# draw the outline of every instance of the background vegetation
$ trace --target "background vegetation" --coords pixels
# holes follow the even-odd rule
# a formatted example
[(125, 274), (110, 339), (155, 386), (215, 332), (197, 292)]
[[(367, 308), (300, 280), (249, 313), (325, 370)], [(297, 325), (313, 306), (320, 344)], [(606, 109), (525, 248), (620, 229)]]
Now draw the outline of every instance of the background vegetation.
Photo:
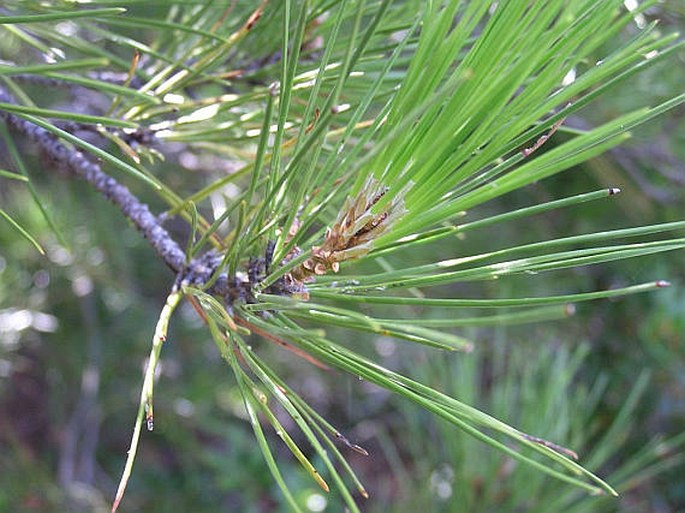
[[(493, 296), (538, 296), (566, 288), (594, 291), (667, 278), (674, 286), (658, 292), (578, 305), (573, 317), (551, 323), (520, 326), (468, 327), (456, 332), (477, 343), (472, 355), (436, 353), (429, 348), (398, 344), (386, 337), (337, 331), (332, 336), (368, 350), (387, 365), (481, 408), (531, 434), (562, 442), (582, 454), (582, 463), (609, 480), (622, 494), (621, 498), (592, 497), (520, 465), (380, 388), (336, 371), (324, 372), (255, 336), (250, 340), (295, 390), (371, 456), (352, 453), (350, 460), (372, 498), (363, 504), (363, 511), (677, 511), (685, 506), (683, 442), (685, 359), (685, 278), (681, 251), (597, 267), (582, 267), (547, 280), (531, 280), (527, 274), (487, 283), (481, 288)], [(15, 158), (8, 143), (1, 147), (0, 168), (14, 171), (24, 163), (33, 187), (0, 177), (0, 205), (46, 248), (46, 257), (5, 223), (0, 227), (0, 511), (108, 511), (130, 440), (130, 425), (152, 332), (172, 276), (121, 213), (83, 184), (54, 172), (40, 172), (45, 163), (28, 142), (15, 137), (21, 159)], [(170, 328), (174, 343), (165, 345), (155, 401), (155, 432), (144, 434), (123, 511), (215, 511), (268, 512), (289, 510), (257, 447), (234, 379), (193, 308), (183, 303)], [(636, 131), (633, 140), (565, 174), (534, 184), (478, 208), (476, 218), (603, 187), (620, 187), (623, 193), (610, 201), (588, 203), (529, 219), (494, 226), (461, 240), (453, 237), (416, 250), (447, 259), (468, 244), (469, 254), (490, 250), (493, 239), (504, 245), (616, 227), (681, 220), (685, 205), (685, 124), (682, 105)], [(683, 49), (671, 60), (647, 70), (566, 121), (570, 128), (594, 127), (638, 106), (657, 103), (682, 92)], [(240, 167), (241, 153), (217, 155), (211, 139), (190, 149), (182, 143), (167, 142), (163, 181), (175, 190), (193, 191), (209, 175), (233, 172)], [(341, 511), (337, 496), (323, 494), (284, 447), (275, 451), (284, 476), (304, 511)], [(648, 9), (646, 19), (660, 19), (664, 33), (683, 28), (685, 13), (678, 0)], [(0, 59), (17, 62), (20, 35), (0, 25)], [(76, 105), (63, 90), (26, 85), (65, 110), (94, 100), (85, 94)], [(249, 78), (258, 85), (278, 77), (278, 63), (257, 60)], [(258, 56), (274, 55), (280, 41), (260, 31), (245, 44), (259, 48)], [(154, 42), (160, 30), (128, 25), (121, 35)], [(168, 6), (159, 2), (143, 8), (145, 16), (163, 18)], [(615, 38), (626, 41), (635, 36), (632, 25)], [(455, 294), (470, 294), (469, 285), (450, 285)], [(155, 211), (165, 208), (159, 199), (146, 197)], [(418, 307), (407, 309), (408, 314), (432, 315)], [(409, 253), (406, 261), (420, 261), (421, 256)], [(50, 226), (38, 205), (49, 211)], [(97, 43), (111, 51), (113, 41)], [(185, 234), (182, 222), (171, 230)]]

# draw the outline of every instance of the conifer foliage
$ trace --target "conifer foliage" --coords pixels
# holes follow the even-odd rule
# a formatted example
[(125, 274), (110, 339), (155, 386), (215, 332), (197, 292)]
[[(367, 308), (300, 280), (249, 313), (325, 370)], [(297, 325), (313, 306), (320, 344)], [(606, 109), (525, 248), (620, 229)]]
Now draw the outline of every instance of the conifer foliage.
[[(310, 362), (312, 372), (347, 372), (389, 390), (521, 462), (589, 492), (615, 494), (611, 486), (582, 466), (583, 456), (561, 445), (529, 434), (365, 356), (334, 335), (344, 330), (382, 335), (444, 351), (469, 351), (475, 343), (460, 336), (457, 326), (542, 321), (568, 316), (569, 304), (653, 290), (668, 285), (664, 280), (608, 290), (572, 290), (541, 297), (460, 297), (443, 292), (456, 283), (474, 283), (525, 273), (544, 281), (550, 272), (684, 248), (681, 222), (577, 234), (474, 253), (467, 250), (441, 261), (424, 248), (502, 223), (616, 195), (614, 188), (580, 194), (484, 217), (470, 215), (476, 207), (593, 158), (627, 139), (631, 129), (684, 102), (685, 94), (626, 113), (588, 131), (566, 125), (601, 96), (653, 64), (670, 58), (683, 44), (641, 22), (653, 1), (628, 11), (621, 1), (555, 0), (460, 1), (368, 0), (228, 2), (123, 2), (53, 3), (9, 0), (0, 9), (4, 59), (0, 66), (0, 117), (5, 148), (21, 163), (17, 143), (40, 152), (43, 173), (58, 171), (90, 185), (94, 194), (110, 200), (147, 240), (173, 274), (152, 340), (131, 446), (113, 506), (117, 510), (132, 472), (141, 431), (155, 429), (153, 377), (165, 344), (174, 341), (167, 325), (181, 301), (191, 302), (233, 374), (259, 446), (291, 509), (300, 510), (280, 471), (265, 429), (269, 425), (322, 490), (336, 489), (351, 512), (360, 510), (351, 488), (364, 498), (368, 495), (344, 456), (351, 451), (366, 454), (305, 402), (247, 340), (257, 335)], [(167, 168), (175, 169), (179, 151), (230, 163), (234, 168), (204, 169), (193, 190), (177, 190)], [(2, 220), (41, 252), (41, 242), (2, 209)], [(443, 317), (407, 318), (402, 307), (413, 305)], [(27, 181), (20, 164), (0, 179)], [(295, 438), (281, 425), (285, 413), (302, 434)], [(183, 221), (185, 236), (171, 235), (170, 222)], [(625, 45), (614, 44), (622, 30), (635, 33)], [(152, 211), (152, 201), (165, 204), (165, 211)]]

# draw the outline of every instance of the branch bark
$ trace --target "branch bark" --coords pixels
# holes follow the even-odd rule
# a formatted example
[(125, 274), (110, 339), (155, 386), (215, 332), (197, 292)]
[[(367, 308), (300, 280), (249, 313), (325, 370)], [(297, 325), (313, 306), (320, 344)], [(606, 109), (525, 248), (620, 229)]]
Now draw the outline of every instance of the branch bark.
[[(44, 153), (60, 168), (71, 174), (75, 175), (87, 182), (97, 191), (117, 206), (151, 244), (155, 251), (176, 274), (181, 273), (186, 266), (186, 254), (165, 228), (162, 227), (157, 217), (151, 213), (148, 206), (142, 202), (125, 186), (104, 172), (99, 164), (90, 160), (79, 150), (68, 147), (48, 131), (29, 122), (18, 116), (8, 112), (0, 111), (0, 117), (15, 131), (27, 137), (39, 146)], [(0, 88), (0, 102), (15, 103), (12, 97)]]
[[(184, 250), (161, 224), (160, 219), (151, 212), (148, 205), (144, 203), (125, 186), (104, 172), (100, 164), (90, 159), (86, 154), (64, 143), (56, 136), (47, 130), (34, 124), (18, 115), (0, 110), (0, 120), (4, 120), (11, 129), (34, 142), (56, 167), (87, 182), (98, 192), (118, 207), (122, 213), (143, 235), (151, 245), (156, 253), (176, 275), (175, 288), (186, 283), (203, 289), (221, 265), (221, 255), (211, 250), (190, 260)], [(266, 257), (250, 263), (247, 277), (237, 276), (229, 276), (223, 271), (206, 291), (223, 298), (228, 306), (235, 300), (251, 302), (253, 286), (260, 281), (268, 263)], [(282, 278), (267, 288), (267, 292), (279, 294), (288, 294), (292, 291)], [(13, 97), (0, 86), (0, 102), (16, 103)]]

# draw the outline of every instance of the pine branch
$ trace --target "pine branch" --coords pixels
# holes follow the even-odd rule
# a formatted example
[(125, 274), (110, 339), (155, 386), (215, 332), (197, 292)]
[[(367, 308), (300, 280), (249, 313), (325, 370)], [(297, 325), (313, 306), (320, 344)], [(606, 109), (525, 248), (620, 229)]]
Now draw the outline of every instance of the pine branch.
[[(177, 277), (155, 334), (132, 443), (114, 510), (128, 480), (144, 418), (152, 430), (152, 382), (171, 313), (183, 293), (198, 311), (223, 358), (231, 365), (260, 447), (272, 473), (294, 510), (298, 509), (278, 469), (261, 425), (266, 419), (319, 486), (322, 478), (275, 416), (274, 406), (287, 413), (325, 464), (350, 511), (359, 511), (337, 470), (325, 444), (335, 434), (250, 346), (246, 334), (259, 335), (321, 367), (341, 369), (417, 404), (479, 440), (536, 469), (593, 493), (616, 493), (612, 487), (572, 460), (576, 453), (516, 429), (446, 394), (387, 368), (328, 338), (338, 328), (381, 335), (447, 350), (468, 350), (473, 344), (448, 330), (457, 326), (549, 320), (570, 314), (569, 301), (605, 298), (663, 287), (662, 281), (614, 290), (538, 297), (479, 299), (425, 297), (431, 287), (595, 264), (684, 248), (683, 237), (616, 245), (613, 240), (680, 230), (683, 224), (673, 223), (522, 243), (484, 252), (465, 243), (458, 254), (441, 257), (431, 244), (441, 238), (614, 194), (614, 188), (526, 207), (457, 225), (452, 222), (465, 211), (571, 167), (619, 144), (631, 128), (685, 101), (684, 94), (650, 109), (638, 110), (540, 149), (562, 123), (606, 89), (676, 50), (669, 37), (649, 39), (651, 27), (595, 65), (598, 49), (634, 16), (619, 13), (614, 3), (564, 2), (441, 2), (416, 10), (385, 0), (366, 5), (349, 2), (262, 3), (255, 11), (231, 14), (232, 25), (223, 27), (210, 11), (177, 10), (178, 17), (149, 20), (146, 11), (101, 26), (82, 24), (83, 33), (65, 41), (60, 31), (36, 31), (27, 44), (50, 56), (53, 50), (43, 40), (69, 48), (68, 57), (3, 70), (14, 78), (51, 88), (62, 82), (115, 97), (104, 117), (12, 104), (11, 95), (0, 89), (0, 117), (22, 137), (37, 144), (53, 166), (89, 183), (135, 225)], [(135, 145), (154, 145), (158, 140), (151, 126), (165, 126), (159, 138), (223, 155), (239, 155), (247, 163), (241, 172), (218, 177), (185, 199), (148, 174), (74, 135), (87, 130)], [(174, 199), (169, 215), (184, 214), (193, 233), (186, 244), (175, 240), (145, 202), (105, 171), (107, 163), (161, 189), (162, 197)], [(363, 303), (478, 308), (522, 307), (518, 312), (472, 317), (384, 318), (385, 307), (364, 309)], [(197, 214), (196, 204), (219, 195), (229, 182), (240, 191), (226, 200), (226, 210), (211, 223)], [(121, 57), (127, 53), (103, 51), (83, 36), (91, 31), (100, 39), (136, 51), (130, 64)], [(151, 45), (123, 35), (149, 23), (160, 31)], [(305, 59), (311, 27), (326, 45), (311, 63)], [(220, 250), (202, 250), (228, 224)], [(12, 18), (21, 22), (46, 20), (32, 15)], [(135, 128), (145, 126), (125, 135), (110, 127)], [(328, 19), (311, 14), (319, 9), (332, 12)], [(276, 79), (277, 87), (252, 87)], [(401, 249), (408, 259), (388, 255)], [(251, 30), (263, 13), (260, 30)], [(579, 77), (565, 80), (570, 68)], [(81, 74), (53, 73), (79, 69)], [(412, 295), (394, 295), (403, 288)]]
[[(224, 299), (228, 308), (236, 300), (250, 303), (254, 302), (252, 289), (262, 281), (271, 263), (269, 254), (273, 248), (261, 259), (252, 259), (245, 274), (238, 273), (230, 278), (226, 272), (217, 271), (223, 265), (222, 256), (212, 250), (191, 259), (163, 226), (160, 219), (151, 212), (149, 206), (143, 202), (125, 186), (103, 171), (101, 166), (77, 149), (68, 147), (53, 134), (23, 118), (12, 113), (0, 110), (0, 117), (13, 129), (39, 146), (43, 154), (47, 156), (56, 168), (85, 181), (103, 196), (117, 206), (122, 213), (146, 238), (156, 253), (177, 276), (175, 284), (176, 290), (182, 285), (206, 288), (208, 292)], [(290, 294), (295, 286), (281, 278), (264, 289), (269, 293), (279, 295)], [(16, 103), (13, 97), (0, 87), (0, 102)]]
[[(157, 254), (161, 257), (168, 267), (176, 273), (182, 272), (185, 267), (186, 259), (185, 253), (165, 228), (161, 226), (159, 219), (152, 213), (147, 205), (139, 200), (128, 188), (104, 172), (99, 164), (90, 160), (79, 150), (69, 148), (48, 131), (8, 112), (0, 111), (0, 118), (4, 119), (8, 125), (37, 144), (57, 167), (86, 181), (96, 190), (120, 209), (124, 216), (128, 218), (150, 243)], [(0, 88), (0, 102), (15, 103), (13, 98)]]

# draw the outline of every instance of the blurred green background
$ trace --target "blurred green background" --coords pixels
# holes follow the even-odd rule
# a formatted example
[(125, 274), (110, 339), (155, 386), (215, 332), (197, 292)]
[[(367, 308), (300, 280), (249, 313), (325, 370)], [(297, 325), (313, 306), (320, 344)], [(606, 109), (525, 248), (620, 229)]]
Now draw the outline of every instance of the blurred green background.
[[(591, 497), (515, 464), (502, 455), (373, 386), (337, 372), (323, 372), (259, 339), (253, 341), (294, 387), (349, 438), (369, 450), (371, 456), (349, 455), (372, 498), (362, 504), (363, 511), (469, 512), (474, 511), (575, 511), (672, 512), (685, 510), (685, 468), (682, 435), (685, 430), (685, 270), (682, 251), (560, 274), (517, 277), (479, 285), (475, 292), (492, 296), (536, 295), (551, 291), (601, 289), (658, 279), (670, 280), (672, 288), (612, 301), (585, 303), (566, 321), (529, 326), (473, 329), (464, 333), (478, 344), (472, 355), (445, 354), (384, 339), (339, 333), (338, 339), (374, 354), (388, 365), (480, 407), (523, 430), (573, 448), (588, 465), (624, 493), (619, 499)], [(61, 245), (43, 219), (25, 186), (5, 180), (0, 182), (0, 203), (48, 249), (46, 258), (0, 221), (0, 511), (108, 511), (127, 451), (151, 333), (173, 277), (119, 212), (85, 185), (44, 170), (45, 164), (37, 155), (27, 160), (33, 183), (67, 243)], [(173, 321), (157, 384), (155, 432), (144, 433), (133, 476), (121, 511), (203, 511), (278, 512), (287, 510), (258, 450), (231, 375), (193, 309), (186, 304)], [(439, 258), (476, 252), (506, 245), (581, 232), (682, 219), (685, 206), (685, 113), (681, 107), (640, 130), (626, 145), (565, 174), (486, 205), (489, 213), (609, 186), (622, 188), (620, 196), (441, 243), (432, 249)], [(566, 123), (572, 127), (592, 126), (640, 104), (652, 104), (682, 90), (685, 54), (677, 62), (652, 68)], [(285, 476), (306, 511), (342, 511), (336, 497), (322, 494), (271, 433)], [(663, 31), (685, 28), (685, 10), (679, 0), (660, 6)], [(193, 184), (193, 172), (166, 164), (169, 183), (181, 190)], [(0, 169), (13, 168), (6, 148), (0, 146)], [(26, 141), (17, 141), (24, 155), (35, 153)], [(444, 293), (467, 294), (472, 291), (464, 287)], [(485, 209), (469, 213), (475, 219), (486, 213)]]

